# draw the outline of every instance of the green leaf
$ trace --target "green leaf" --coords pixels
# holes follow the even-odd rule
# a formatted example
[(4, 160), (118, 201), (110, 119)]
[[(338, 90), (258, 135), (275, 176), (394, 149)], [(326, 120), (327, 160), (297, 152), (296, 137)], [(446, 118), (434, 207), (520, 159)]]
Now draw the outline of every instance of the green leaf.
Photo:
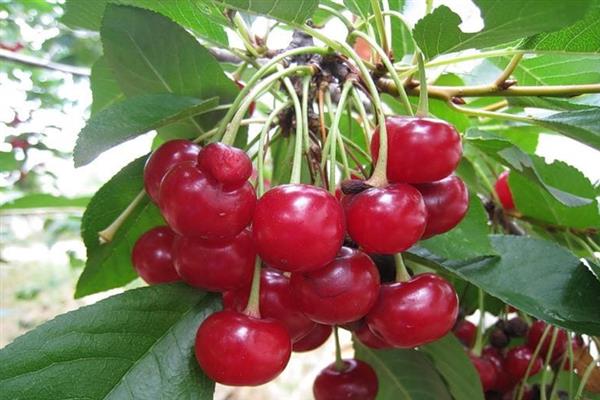
[(454, 399), (484, 400), (483, 389), (482, 389), (478, 373), (469, 359), (462, 345), (456, 338), (453, 333), (449, 333), (448, 335), (434, 342), (421, 347), (419, 350), (429, 355), (438, 371), (445, 381)]
[(364, 346), (355, 340), (354, 343), (355, 357), (370, 364), (376, 372), (379, 383), (379, 390), (376, 400), (451, 400), (450, 393), (429, 358), (424, 354), (415, 350), (405, 350), (395, 349), (375, 350)]
[(103, 244), (99, 242), (98, 233), (110, 225), (143, 189), (143, 168), (147, 157), (141, 157), (129, 164), (120, 171), (98, 190), (91, 200), (82, 218), (82, 237), (87, 250), (87, 259), (85, 268), (77, 283), (75, 297), (80, 297), (125, 285), (135, 279), (137, 275), (131, 264), (131, 251), (136, 240), (146, 231), (158, 225), (165, 224), (157, 207), (145, 195), (119, 229), (111, 242)]
[(206, 317), (220, 307), (217, 297), (180, 284), (171, 284), (135, 289), (62, 315), (18, 338), (0, 352), (0, 398), (8, 400), (30, 399), (43, 400), (68, 399), (146, 399), (150, 398), (207, 400), (213, 398), (214, 384), (203, 373), (195, 360), (193, 347), (197, 328)]
[(589, 108), (584, 110), (564, 112), (553, 114), (549, 116), (535, 119), (536, 123), (546, 128), (553, 130), (573, 139), (600, 150), (600, 108)]
[(144, 95), (128, 98), (101, 111), (89, 119), (86, 125), (80, 132), (73, 153), (75, 166), (79, 167), (92, 161), (103, 152), (115, 146), (139, 135), (189, 117), (207, 112), (218, 104), (218, 98), (204, 100), (165, 93)]
[(14, 152), (10, 151), (11, 152), (0, 151), (0, 172), (8, 172), (18, 170), (20, 163), (15, 157)]
[(566, 99), (547, 97), (509, 97), (507, 100), (511, 106), (524, 107), (530, 107), (544, 109), (563, 111), (570, 111), (590, 109), (592, 105), (582, 102), (578, 102), (578, 100), (583, 100), (578, 98), (572, 99)]
[(53, 209), (84, 208), (89, 203), (90, 199), (89, 197), (78, 197), (72, 198), (64, 196), (56, 196), (44, 193), (31, 193), (4, 203), (0, 207), (0, 211), (9, 210), (45, 209)]
[(104, 56), (101, 56), (94, 64), (91, 71), (90, 84), (92, 92), (93, 100), (91, 107), (91, 114), (93, 115), (105, 108), (124, 99), (125, 95), (121, 90)]
[(553, 0), (538, 0), (534, 2), (517, 0), (506, 0), (501, 3), (495, 0), (475, 0), (484, 21), (484, 26), (480, 31), (473, 33), (467, 33), (460, 30), (461, 18), (447, 6), (440, 6), (417, 23), (413, 30), (414, 38), (421, 49), (428, 58), (441, 54), (474, 48), (482, 48), (494, 46), (506, 43), (542, 32), (551, 32), (572, 24), (584, 16), (589, 6), (590, 1), (579, 1), (577, 7), (567, 2), (560, 2)]
[(61, 22), (71, 28), (76, 29), (82, 29), (96, 31), (100, 29), (101, 21), (104, 10), (106, 6), (107, 0), (81, 1), (83, 0), (67, 0), (64, 5), (64, 13), (61, 18)]
[[(395, 60), (401, 60), (405, 55), (414, 53), (415, 49), (415, 43), (410, 29), (397, 18), (390, 16), (392, 39), (392, 49)], [(392, 0), (389, 5), (391, 10), (402, 13), (405, 2), (404, 0)]]
[(319, 0), (297, 0), (293, 2), (289, 2), (289, 0), (263, 0), (259, 1), (245, 0), (214, 0), (214, 2), (222, 5), (228, 7), (254, 14), (268, 16), (286, 22), (297, 24), (303, 24), (309, 19), (317, 8)]
[(371, 3), (370, 0), (344, 0), (343, 2), (347, 9), (355, 15), (360, 17), (366, 20), (372, 13)]

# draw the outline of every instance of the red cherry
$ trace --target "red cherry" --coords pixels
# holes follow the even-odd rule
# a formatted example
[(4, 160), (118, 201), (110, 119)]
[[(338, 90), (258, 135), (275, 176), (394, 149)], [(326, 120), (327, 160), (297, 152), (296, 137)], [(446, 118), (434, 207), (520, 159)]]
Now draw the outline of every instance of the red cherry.
[(219, 182), (223, 184), (226, 189), (236, 189), (243, 185), (251, 177), (253, 168), (251, 160), (245, 152), (237, 148), (220, 143), (213, 143), (204, 147), (198, 155), (198, 166), (201, 170), (210, 175)]
[(295, 272), (305, 272), (319, 269), (334, 259), (342, 244), (345, 231), (343, 210), (338, 201), (324, 189), (304, 184), (289, 184), (276, 187), (268, 191), (257, 203), (253, 221), (253, 231), (258, 252), (262, 260), (269, 265), (284, 271)]
[[(386, 127), (388, 138), (388, 152), (387, 177), (392, 184), (397, 182), (410, 183), (424, 183), (437, 181), (448, 176), (456, 169), (462, 154), (462, 148), (460, 136), (453, 126), (444, 121), (427, 118), (413, 117), (391, 117), (386, 119)], [(379, 150), (380, 137), (378, 128), (373, 135), (371, 146), (371, 152), (376, 163)]]
[[(304, 337), (317, 325), (296, 308), (291, 293), (290, 279), (278, 271), (270, 268), (263, 268), (261, 272), (261, 285), (259, 306), (262, 317), (277, 319), (282, 322), (287, 329), (293, 341), (297, 341)], [(225, 293), (223, 297), (224, 307), (241, 311), (246, 308), (250, 292), (250, 286), (230, 292)]]
[(225, 291), (251, 285), (256, 255), (250, 231), (246, 229), (231, 241), (221, 242), (210, 242), (200, 239), (180, 237), (175, 241), (174, 251), (175, 257), (175, 267), (182, 280), (190, 285), (209, 291)]
[(494, 388), (496, 383), (496, 369), (493, 363), (488, 359), (480, 357), (475, 356), (470, 354), (469, 357), (472, 363), (476, 369), (478, 373), (484, 392), (490, 390)]
[(234, 311), (226, 310), (212, 314), (202, 323), (198, 329), (195, 342), (195, 352), (198, 363), (209, 378), (219, 383), (232, 386), (254, 386), (263, 384), (272, 380), (282, 372), (288, 363), (291, 353), (291, 341), (286, 329), (280, 322), (272, 319), (259, 319)]
[[(255, 107), (255, 102), (251, 102), (250, 106), (248, 108), (248, 114), (250, 117), (254, 113)], [(245, 88), (245, 84), (238, 80), (234, 80), (235, 84), (241, 89)]]
[(477, 330), (477, 326), (467, 320), (462, 320), (457, 322), (453, 329), (454, 334), (466, 347), (471, 348), (473, 347), (475, 342)]
[(159, 191), (161, 182), (167, 173), (175, 166), (183, 162), (196, 161), (200, 148), (199, 146), (188, 140), (173, 140), (165, 143), (155, 150), (147, 161), (144, 170), (144, 181), (145, 189), (150, 198), (157, 204), (159, 200)]
[(509, 171), (504, 171), (499, 175), (497, 180), (495, 183), (495, 190), (498, 197), (501, 203), (503, 208), (507, 210), (511, 210), (515, 208), (514, 200), (509, 186), (508, 181)]
[(434, 341), (442, 337), (450, 331), (455, 323), (458, 312), (458, 299), (455, 291), (449, 282), (437, 275), (430, 273), (414, 276), (410, 281), (382, 285), (379, 297), (375, 305), (367, 315), (366, 320), (371, 330), (387, 342), (396, 347), (410, 348)]
[[(539, 354), (544, 360), (550, 350), (550, 347), (554, 330), (558, 328), (558, 331), (551, 357), (551, 361), (555, 361), (561, 357), (567, 350), (568, 346), (568, 340), (567, 333), (562, 329), (551, 326), (540, 348)], [(530, 328), (527, 339), (527, 346), (530, 348), (532, 352), (536, 349), (545, 329), (546, 329), (547, 325), (544, 321), (538, 320), (533, 323)]]
[(359, 328), (354, 331), (355, 335), (359, 342), (367, 347), (374, 349), (382, 349), (391, 348), (392, 346), (376, 335), (372, 332), (366, 323), (363, 323)]
[(368, 253), (393, 254), (404, 251), (409, 248), (419, 240), (425, 229), (426, 221), (426, 210), (421, 194), (412, 186), (405, 184), (395, 184), (380, 188), (371, 188), (354, 195), (351, 200), (346, 206), (346, 212), (348, 233), (355, 242)]
[(136, 242), (132, 251), (132, 263), (138, 274), (144, 281), (150, 284), (156, 284), (176, 281), (180, 280), (174, 266), (172, 246), (176, 236), (172, 230), (165, 226), (158, 226), (144, 233)]
[(354, 321), (364, 317), (374, 304), (377, 299), (380, 287), (378, 271), (374, 263), (367, 255), (360, 251), (343, 246), (336, 259), (319, 270), (305, 273), (293, 273), (291, 279), (291, 291), (299, 310), (315, 321), (324, 324), (342, 324)]
[[(533, 356), (532, 351), (526, 346), (523, 345), (514, 347), (508, 351), (505, 360), (505, 369), (511, 376), (517, 380), (521, 380), (525, 377), (528, 366)], [(543, 365), (542, 361), (538, 356), (534, 361), (530, 372), (529, 377), (535, 375), (541, 370)]]
[(299, 340), (294, 343), (292, 349), (295, 352), (306, 352), (311, 351), (319, 347), (325, 343), (331, 335), (332, 331), (332, 327), (329, 325), (319, 324), (315, 324), (311, 331)]
[(466, 214), (469, 206), (469, 196), (468, 191), (463, 181), (459, 178), (455, 176), (451, 176), (442, 180), (430, 183), (420, 184), (415, 186), (422, 195), (427, 213), (427, 222), (423, 238), (428, 238), (435, 235), (447, 232), (459, 224)]
[(184, 236), (194, 237), (211, 240), (218, 239), (228, 239), (237, 236), (251, 221), (256, 201), (256, 196), (253, 187), (247, 182), (237, 189), (233, 190), (224, 190), (222, 185), (196, 167), (193, 163), (187, 162), (176, 166), (164, 177), (160, 191), (160, 209), (165, 219), (174, 231)]
[(334, 362), (320, 372), (316, 378), (313, 387), (313, 392), (315, 400), (374, 400), (378, 391), (378, 381), (377, 376), (372, 367), (362, 361), (354, 359), (343, 360), (344, 368), (340, 372), (336, 367)]
[(499, 350), (493, 347), (489, 346), (484, 348), (482, 354), (482, 358), (489, 360), (493, 364), (495, 368), (496, 376), (495, 383), (493, 389), (500, 392), (505, 392), (509, 391), (513, 388), (516, 383), (513, 377), (506, 371), (504, 363), (504, 358)]

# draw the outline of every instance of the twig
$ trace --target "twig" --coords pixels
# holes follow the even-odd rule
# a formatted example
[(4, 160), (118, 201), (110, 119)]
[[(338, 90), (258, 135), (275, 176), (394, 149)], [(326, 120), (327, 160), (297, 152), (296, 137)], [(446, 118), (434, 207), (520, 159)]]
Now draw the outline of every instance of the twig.
[(91, 72), (90, 69), (81, 67), (58, 63), (32, 56), (22, 54), (2, 49), (0, 49), (0, 59), (35, 67), (44, 68), (44, 69), (53, 70), (78, 76), (89, 77)]

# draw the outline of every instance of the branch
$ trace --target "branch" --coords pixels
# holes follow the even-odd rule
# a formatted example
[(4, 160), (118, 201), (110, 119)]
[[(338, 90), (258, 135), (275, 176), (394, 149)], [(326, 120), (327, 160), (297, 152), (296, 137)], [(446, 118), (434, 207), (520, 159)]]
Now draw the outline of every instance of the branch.
[(57, 63), (32, 56), (22, 54), (2, 49), (0, 49), (0, 59), (35, 67), (44, 68), (44, 69), (53, 70), (78, 76), (86, 77), (90, 76), (90, 69), (65, 64)]

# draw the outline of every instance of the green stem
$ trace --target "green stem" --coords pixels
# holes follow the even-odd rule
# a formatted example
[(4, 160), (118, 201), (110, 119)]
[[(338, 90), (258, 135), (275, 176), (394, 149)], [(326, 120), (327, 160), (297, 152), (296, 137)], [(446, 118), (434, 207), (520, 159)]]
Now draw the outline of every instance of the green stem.
[(556, 342), (559, 331), (560, 330), (555, 328), (553, 331), (549, 347), (549, 350), (544, 361), (542, 372), (541, 381), (540, 386), (541, 384), (541, 400), (547, 400), (546, 389), (546, 385), (548, 373), (548, 367), (550, 364), (552, 356)]
[(336, 17), (345, 25), (349, 32), (353, 30), (354, 28), (353, 23), (346, 17), (340, 12), (331, 7), (328, 6), (323, 4), (319, 4), (318, 8), (329, 13), (330, 14)]
[(396, 282), (406, 282), (410, 280), (411, 278), (410, 274), (409, 274), (403, 259), (403, 257), (401, 253), (397, 253), (393, 255), (395, 256), (394, 257), (396, 269)]
[(295, 143), (292, 168), (290, 180), (290, 183), (295, 184), (300, 183), (301, 179), (302, 152), (303, 140), (303, 132), (302, 107), (299, 99), (293, 85), (289, 79), (290, 78), (284, 78), (284, 83), (288, 91), (293, 103), (295, 111), (296, 120), (295, 135)]
[(345, 365), (342, 358), (341, 353), (341, 347), (339, 337), (338, 326), (334, 326), (335, 349), (335, 366), (336, 370), (341, 372), (345, 370)]
[[(329, 135), (332, 135), (330, 146), (329, 160), (330, 164), (329, 189), (332, 194), (335, 194), (336, 186), (335, 188), (336, 181), (335, 177), (336, 167), (336, 152), (337, 148), (336, 144), (339, 142), (343, 150), (343, 141), (339, 132), (339, 126), (348, 96), (353, 86), (354, 82), (353, 80), (349, 79), (344, 84), (330, 131)], [(350, 174), (349, 170), (347, 167), (347, 157), (344, 162), (348, 177)], [(342, 151), (344, 157), (346, 153)]]
[(265, 148), (265, 140), (268, 133), (274, 120), (283, 109), (289, 105), (289, 102), (287, 102), (282, 104), (270, 113), (265, 124), (262, 129), (260, 135), (257, 163), (257, 173), (258, 177), (257, 188), (257, 194), (259, 198), (264, 194), (264, 170)]
[(390, 49), (385, 29), (385, 25), (379, 0), (371, 0), (371, 6), (375, 19), (375, 24), (378, 32), (379, 40), (385, 54), (388, 55), (390, 54)]
[(428, 117), (429, 112), (428, 109), (428, 94), (427, 87), (426, 70), (424, 65), (424, 61), (422, 53), (419, 50), (418, 54), (417, 59), (419, 71), (419, 102), (416, 115), (423, 118)]
[(478, 109), (473, 109), (457, 105), (450, 101), (449, 100), (448, 105), (455, 110), (463, 113), (469, 115), (480, 117), (501, 119), (520, 122), (524, 122), (530, 124), (534, 122), (533, 118), (526, 116), (522, 116), (504, 113), (489, 111)]
[(575, 396), (575, 400), (578, 400), (582, 399), (583, 392), (587, 383), (589, 380), (593, 371), (596, 366), (596, 362), (595, 360), (591, 360), (584, 372), (582, 378)]
[(308, 105), (309, 95), (309, 90), (312, 76), (308, 76), (304, 78), (302, 86), (302, 122), (303, 130), (304, 146), (305, 152), (309, 153), (308, 152), (310, 148), (309, 129)]
[(233, 22), (236, 28), (239, 35), (243, 42), (246, 49), (253, 57), (258, 58), (261, 56), (256, 50), (253, 39), (250, 34), (247, 27), (240, 14), (236, 12), (233, 18)]
[(118, 216), (108, 227), (98, 233), (99, 239), (102, 244), (111, 242), (117, 232), (129, 216), (135, 209), (140, 203), (144, 197), (146, 193), (143, 188), (130, 203)]
[(256, 318), (260, 318), (260, 292), (261, 270), (261, 262), (259, 257), (257, 255), (255, 262), (252, 284), (251, 285), (251, 289), (247, 305), (244, 313), (249, 316)]
[(509, 63), (495, 81), (494, 84), (497, 86), (501, 86), (507, 80), (518, 65), (525, 53), (518, 53), (514, 55)]
[(477, 328), (476, 339), (473, 350), (473, 354), (478, 357), (481, 356), (483, 345), (483, 338), (485, 319), (485, 295), (484, 291), (480, 288), (478, 288), (478, 306), (480, 314), (479, 321)]
[(544, 342), (552, 326), (548, 324), (544, 330), (540, 339), (536, 346), (526, 370), (524, 377), (520, 383), (519, 388), (517, 395), (516, 400), (522, 400), (523, 398), (526, 381), (530, 374), (534, 364), (541, 350), (542, 345)]
[[(373, 128), (369, 119), (364, 105), (361, 100), (356, 88), (353, 88), (352, 92), (353, 102), (360, 116), (363, 127), (365, 138), (365, 143), (370, 144), (371, 136)], [(370, 151), (370, 146), (367, 146), (367, 150)]]
[[(342, 140), (347, 144), (354, 150), (356, 151), (364, 157), (370, 162), (371, 162), (371, 155), (366, 152), (357, 144), (350, 139), (342, 135)], [(368, 145), (367, 148), (369, 147)]]
[(574, 359), (574, 354), (572, 336), (570, 333), (568, 336), (568, 350), (569, 374), (569, 399), (573, 398), (573, 381)]
[(426, 0), (426, 8), (425, 13), (426, 15), (430, 14), (433, 8), (433, 0)]

